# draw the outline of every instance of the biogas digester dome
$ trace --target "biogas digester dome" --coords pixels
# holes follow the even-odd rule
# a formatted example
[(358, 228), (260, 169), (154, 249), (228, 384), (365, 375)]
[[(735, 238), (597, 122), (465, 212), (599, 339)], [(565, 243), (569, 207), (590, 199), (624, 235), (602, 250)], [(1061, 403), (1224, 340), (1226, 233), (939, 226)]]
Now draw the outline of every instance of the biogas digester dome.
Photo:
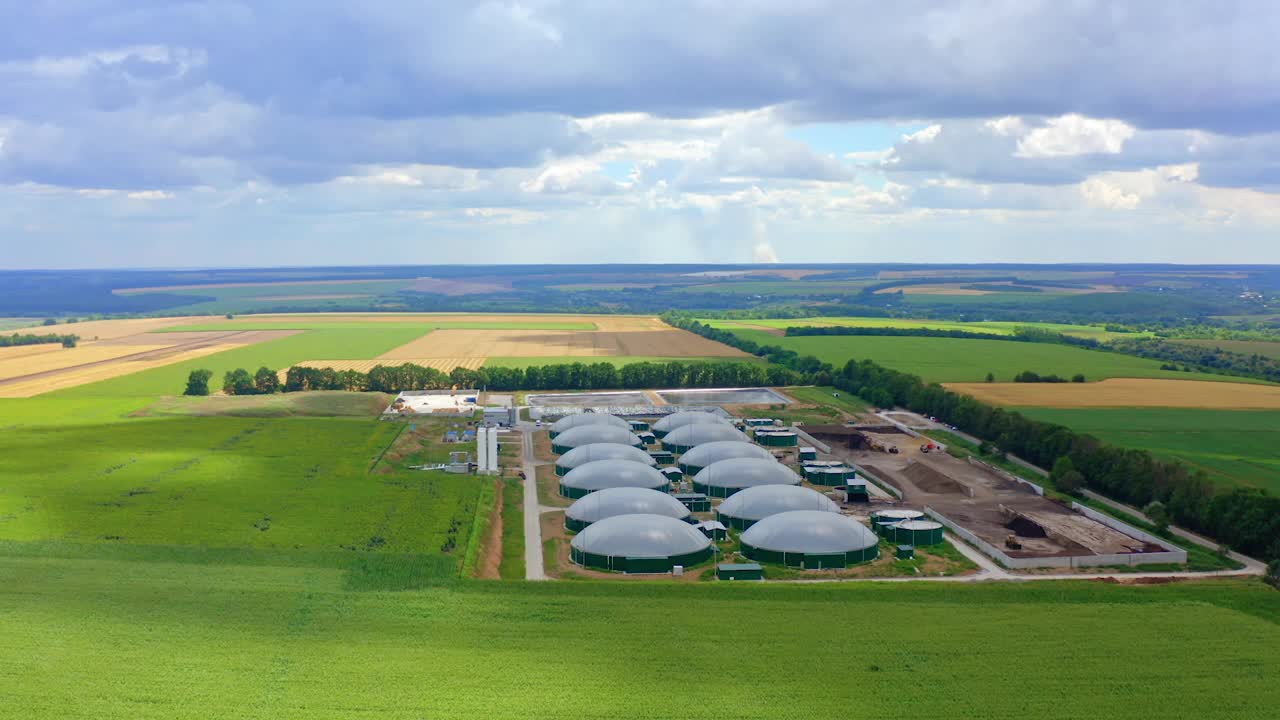
[(662, 439), (664, 449), (676, 453), (685, 453), (697, 446), (706, 443), (728, 441), (749, 443), (751, 439), (728, 423), (715, 424), (697, 423), (677, 428), (667, 433)]
[(561, 454), (580, 446), (599, 443), (614, 443), (642, 448), (643, 444), (641, 440), (627, 428), (616, 427), (609, 425), (588, 425), (569, 429), (559, 434), (552, 442), (553, 453)]
[(729, 425), (730, 423), (722, 417), (709, 412), (697, 412), (683, 411), (668, 415), (653, 423), (651, 429), (659, 439), (672, 431), (681, 427), (694, 424)]
[(835, 513), (811, 510), (795, 510), (769, 516), (757, 522), (740, 536), (740, 542), (743, 554), (753, 560), (809, 569), (842, 568), (854, 564), (871, 561), (878, 557), (878, 538), (866, 527), (849, 517)]
[(750, 458), (732, 458), (713, 463), (696, 474), (693, 479), (693, 490), (709, 496), (727, 498), (746, 488), (765, 485), (799, 485), (802, 479), (788, 468), (772, 459)]
[(679, 468), (687, 474), (693, 475), (710, 465), (721, 460), (746, 457), (750, 458), (773, 459), (769, 450), (758, 445), (733, 441), (714, 441), (698, 445), (681, 456), (679, 460)]
[(561, 479), (559, 489), (560, 495), (573, 499), (580, 498), (596, 491), (619, 487), (631, 487), (665, 491), (670, 487), (670, 479), (655, 468), (638, 463), (625, 460), (601, 460), (582, 464), (565, 474)]
[(668, 573), (676, 565), (689, 566), (710, 558), (714, 551), (711, 541), (692, 525), (668, 516), (651, 514), (629, 514), (610, 517), (591, 524), (573, 538), (570, 545), (570, 557), (573, 562), (586, 567), (633, 573)]
[(644, 450), (633, 446), (614, 443), (595, 443), (579, 446), (563, 454), (555, 462), (555, 474), (562, 477), (575, 467), (590, 462), (609, 459), (631, 461), (653, 467), (657, 465), (657, 461)]
[(757, 522), (772, 515), (797, 510), (810, 510), (839, 513), (839, 506), (826, 496), (811, 489), (792, 485), (761, 485), (741, 490), (720, 504), (717, 510), (717, 519), (726, 526), (741, 530), (748, 529)]
[(553, 440), (560, 434), (574, 428), (600, 425), (618, 427), (625, 430), (631, 430), (630, 422), (612, 415), (600, 413), (582, 413), (565, 416), (550, 425), (550, 436)]
[(641, 514), (661, 515), (684, 521), (691, 516), (689, 509), (678, 500), (665, 492), (635, 487), (614, 487), (593, 492), (575, 501), (565, 512), (565, 528), (571, 531), (578, 532), (598, 521), (618, 515)]

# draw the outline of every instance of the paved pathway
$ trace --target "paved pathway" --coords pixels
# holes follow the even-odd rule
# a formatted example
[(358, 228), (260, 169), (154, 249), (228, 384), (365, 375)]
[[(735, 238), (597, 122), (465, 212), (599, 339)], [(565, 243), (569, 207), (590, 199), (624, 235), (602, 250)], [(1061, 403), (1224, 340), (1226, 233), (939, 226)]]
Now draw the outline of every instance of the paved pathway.
[(538, 501), (536, 465), (533, 450), (533, 432), (535, 427), (533, 423), (519, 422), (519, 429), (522, 434), (522, 468), (525, 475), (523, 500), (526, 580), (550, 580), (544, 571), (543, 551), (540, 524), (540, 515), (542, 510)]

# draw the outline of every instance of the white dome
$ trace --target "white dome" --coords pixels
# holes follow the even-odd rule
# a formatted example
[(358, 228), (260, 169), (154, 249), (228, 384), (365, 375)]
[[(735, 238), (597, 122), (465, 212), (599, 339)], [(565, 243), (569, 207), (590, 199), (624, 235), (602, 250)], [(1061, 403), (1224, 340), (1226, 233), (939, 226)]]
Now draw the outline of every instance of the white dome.
[(617, 427), (630, 431), (630, 425), (626, 420), (612, 415), (600, 413), (582, 413), (565, 416), (550, 425), (550, 431), (559, 434), (574, 428), (596, 425), (601, 425)]
[(765, 485), (799, 485), (802, 479), (788, 468), (772, 459), (750, 458), (732, 458), (714, 463), (704, 468), (694, 476), (694, 483), (709, 487), (739, 489)]
[(652, 467), (658, 463), (644, 450), (633, 446), (614, 443), (594, 443), (575, 447), (562, 455), (554, 463), (560, 468), (571, 469), (589, 462), (608, 459), (623, 460), (640, 463)]
[(608, 425), (587, 425), (570, 429), (557, 435), (552, 441), (553, 447), (574, 448), (584, 445), (599, 443), (615, 443), (633, 446), (638, 446), (642, 444), (639, 438), (627, 429)]
[(590, 492), (619, 487), (628, 487), (656, 489), (666, 489), (670, 484), (670, 480), (656, 468), (625, 460), (611, 460), (590, 461), (574, 468), (560, 479), (560, 485), (565, 488)]
[(584, 523), (594, 523), (603, 519), (619, 515), (642, 514), (660, 515), (681, 519), (688, 517), (691, 512), (681, 502), (665, 492), (639, 487), (613, 487), (594, 492), (575, 501), (565, 512), (569, 519)]
[(731, 425), (726, 424), (695, 424), (683, 426), (669, 432), (663, 437), (663, 446), (692, 448), (699, 445), (712, 442), (727, 441), (750, 443), (749, 438)]
[(761, 485), (747, 488), (733, 495), (722, 503), (717, 510), (718, 514), (745, 520), (758, 521), (771, 515), (798, 510), (812, 510), (833, 513), (839, 513), (839, 506), (826, 496), (811, 489), (793, 485)]
[(652, 426), (653, 430), (659, 432), (669, 432), (678, 428), (693, 424), (716, 424), (729, 425), (728, 421), (722, 417), (710, 412), (697, 412), (683, 411), (668, 415), (656, 421)]
[(795, 510), (768, 516), (753, 525), (740, 536), (742, 544), (768, 551), (804, 554), (827, 554), (844, 553), (861, 550), (874, 546), (878, 543), (878, 538), (872, 531), (851, 518), (835, 513), (812, 510)]
[(571, 546), (579, 551), (601, 556), (639, 558), (660, 558), (687, 555), (706, 550), (711, 545), (710, 540), (692, 525), (664, 515), (644, 514), (631, 514), (608, 517), (590, 525), (572, 539)]
[(772, 460), (773, 458), (769, 450), (761, 446), (750, 443), (729, 440), (707, 442), (698, 445), (682, 455), (680, 459), (680, 465), (700, 468), (704, 468), (718, 461), (735, 458), (756, 458)]

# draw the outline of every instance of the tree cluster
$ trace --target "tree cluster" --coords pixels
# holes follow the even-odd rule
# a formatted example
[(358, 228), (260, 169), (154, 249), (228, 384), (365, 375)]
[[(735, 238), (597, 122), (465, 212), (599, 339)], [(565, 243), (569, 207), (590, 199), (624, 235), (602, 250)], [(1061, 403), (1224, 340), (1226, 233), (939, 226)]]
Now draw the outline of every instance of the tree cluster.
[(272, 394), (281, 391), (281, 385), (277, 372), (266, 367), (261, 367), (252, 375), (246, 370), (242, 368), (229, 371), (224, 374), (223, 387), (223, 392), (229, 395), (257, 395)]
[(1092, 349), (1102, 349), (1103, 345), (1093, 338), (1080, 338), (1032, 326), (1015, 327), (1011, 335), (956, 329), (918, 327), (869, 327), (847, 326), (801, 326), (786, 328), (786, 336), (899, 336), (955, 338), (1070, 345)]
[[(1140, 508), (1154, 501), (1161, 502), (1174, 522), (1249, 554), (1266, 558), (1280, 558), (1280, 498), (1255, 489), (1216, 489), (1202, 470), (1190, 470), (1180, 462), (1157, 459), (1148, 451), (1116, 447), (1063, 426), (1031, 420), (1022, 415), (949, 390), (936, 383), (926, 383), (917, 376), (889, 369), (868, 360), (850, 360), (834, 375), (832, 385), (882, 407), (900, 406), (928, 416), (934, 416), (968, 433), (986, 439), (1003, 450), (1042, 467), (1054, 467), (1061, 457), (1070, 459), (1071, 482)], [(787, 357), (770, 348), (673, 313), (663, 318), (675, 326), (759, 355), (764, 354), (797, 370), (800, 362), (809, 368), (811, 358)], [(820, 364), (807, 373), (832, 373), (831, 367)]]
[(1280, 383), (1280, 360), (1257, 354), (1247, 354), (1228, 351), (1220, 348), (1150, 339), (1122, 339), (1113, 342), (1112, 346), (1118, 351), (1137, 356), (1163, 361), (1166, 367), (1177, 369), (1176, 363), (1186, 369), (1203, 372), (1256, 378)]
[(50, 334), (46, 335), (28, 334), (13, 334), (11, 335), (0, 335), (0, 347), (8, 347), (60, 343), (63, 347), (70, 348), (76, 347), (79, 337), (73, 334)]
[[(1025, 370), (1014, 376), (1013, 382), (1018, 383), (1067, 383), (1068, 379), (1062, 377), (1055, 374), (1051, 374), (1041, 375), (1033, 371)], [(1077, 373), (1071, 377), (1070, 382), (1075, 383), (1082, 383), (1086, 382), (1086, 377), (1082, 374)]]

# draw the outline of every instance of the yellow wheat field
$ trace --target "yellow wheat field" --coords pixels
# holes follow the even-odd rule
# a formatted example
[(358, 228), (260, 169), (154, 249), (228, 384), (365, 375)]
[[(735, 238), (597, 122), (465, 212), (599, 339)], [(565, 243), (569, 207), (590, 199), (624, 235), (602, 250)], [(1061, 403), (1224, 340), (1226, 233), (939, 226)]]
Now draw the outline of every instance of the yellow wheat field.
[(618, 331), (504, 330), (440, 329), (383, 354), (379, 359), (390, 360), (429, 357), (568, 357), (627, 356), (694, 357), (740, 357), (746, 353), (685, 331), (663, 326), (664, 329)]
[[(477, 369), (481, 367), (487, 358), (483, 357), (435, 357), (431, 358), (407, 358), (390, 361), (386, 359), (364, 360), (312, 360), (293, 363), (297, 366), (321, 369), (352, 370), (366, 373), (376, 366), (411, 364), (433, 368), (447, 373), (458, 367)], [(287, 369), (281, 371), (283, 376)]]
[(1266, 385), (1224, 382), (1160, 379), (1115, 378), (1093, 383), (947, 383), (946, 388), (998, 405), (1070, 408), (1146, 407), (1237, 409), (1280, 409), (1280, 385)]
[(93, 343), (83, 344), (74, 348), (58, 348), (58, 352), (48, 352), (25, 356), (0, 359), (0, 380), (4, 380), (42, 372), (65, 369), (80, 365), (118, 358), (139, 353), (163, 349), (169, 346), (164, 344), (142, 345), (121, 345)]
[(58, 343), (48, 343), (44, 344), (4, 347), (0, 347), (0, 361), (9, 359), (49, 353), (64, 350), (63, 346)]
[[(0, 398), (23, 398), (130, 374), (188, 360), (194, 359), (242, 346), (234, 344), (209, 345), (156, 358), (108, 362), (81, 368), (71, 367), (52, 374), (0, 385)], [(166, 348), (170, 346), (150, 347), (133, 345), (129, 346), (97, 346), (104, 348), (109, 347), (134, 353)]]

